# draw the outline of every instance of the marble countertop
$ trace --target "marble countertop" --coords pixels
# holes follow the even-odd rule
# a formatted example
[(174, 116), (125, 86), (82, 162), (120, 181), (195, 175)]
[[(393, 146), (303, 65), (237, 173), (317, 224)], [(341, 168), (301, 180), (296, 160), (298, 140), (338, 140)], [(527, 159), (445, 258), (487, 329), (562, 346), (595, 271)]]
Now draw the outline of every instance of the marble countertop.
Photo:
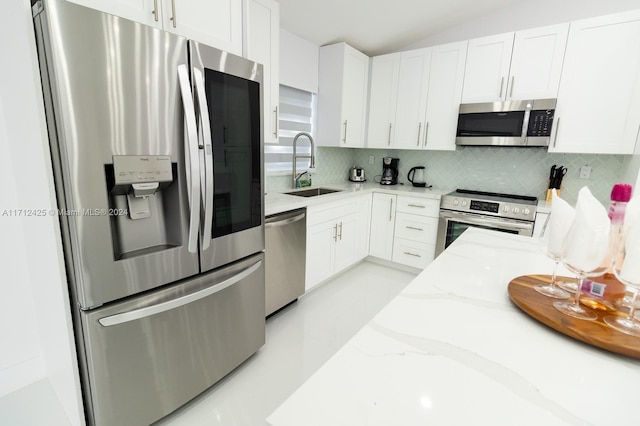
[(294, 190), (272, 191), (268, 191), (265, 195), (265, 215), (267, 216), (299, 208), (311, 206), (326, 202), (337, 201), (358, 194), (362, 194), (376, 192), (380, 192), (436, 199), (440, 199), (441, 195), (448, 193), (451, 189), (420, 188), (409, 185), (396, 185), (386, 186), (375, 183), (365, 183), (340, 182), (337, 183), (314, 186), (310, 188), (302, 188), (298, 190), (312, 189), (320, 187), (339, 190), (339, 192), (313, 197), (303, 197), (285, 194)]
[(556, 332), (532, 319), (510, 302), (507, 291), (508, 283), (516, 276), (551, 272), (553, 263), (541, 254), (535, 239), (480, 229), (470, 228), (430, 265), (267, 419), (271, 426), (384, 425), (458, 425), (462, 424), (503, 425), (587, 425), (638, 424), (640, 417), (636, 408), (640, 375), (640, 362), (587, 345)]

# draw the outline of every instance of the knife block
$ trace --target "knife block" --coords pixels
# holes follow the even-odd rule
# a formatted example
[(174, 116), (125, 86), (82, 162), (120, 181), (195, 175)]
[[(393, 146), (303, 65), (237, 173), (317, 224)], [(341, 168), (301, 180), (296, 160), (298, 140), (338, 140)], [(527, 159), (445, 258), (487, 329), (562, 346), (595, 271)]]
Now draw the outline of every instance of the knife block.
[[(552, 200), (552, 188), (549, 188), (546, 193), (546, 200), (547, 202), (551, 202)], [(558, 188), (556, 190), (557, 195), (560, 196), (561, 194), (561, 190), (562, 189)]]

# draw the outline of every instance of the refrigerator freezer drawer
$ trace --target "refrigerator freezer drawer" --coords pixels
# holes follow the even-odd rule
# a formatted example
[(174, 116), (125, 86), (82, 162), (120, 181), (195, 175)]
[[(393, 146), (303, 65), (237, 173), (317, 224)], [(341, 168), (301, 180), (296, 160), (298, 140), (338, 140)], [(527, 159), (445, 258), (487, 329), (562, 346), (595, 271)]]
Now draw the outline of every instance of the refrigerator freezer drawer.
[(148, 425), (173, 411), (215, 383), (257, 351), (265, 343), (264, 255), (260, 253), (229, 266), (156, 292), (96, 310), (81, 312), (85, 354), (84, 364), (92, 392), (84, 396), (97, 425)]

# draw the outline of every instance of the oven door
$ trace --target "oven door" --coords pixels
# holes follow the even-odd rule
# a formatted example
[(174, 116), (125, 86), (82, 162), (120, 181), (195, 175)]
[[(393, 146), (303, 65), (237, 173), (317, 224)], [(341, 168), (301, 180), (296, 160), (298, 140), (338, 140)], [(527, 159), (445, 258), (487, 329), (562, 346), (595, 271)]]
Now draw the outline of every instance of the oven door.
[(436, 257), (443, 251), (469, 227), (473, 227), (487, 229), (514, 234), (529, 236), (533, 236), (534, 223), (509, 219), (492, 217), (492, 216), (465, 213), (441, 210), (440, 215), (436, 245)]

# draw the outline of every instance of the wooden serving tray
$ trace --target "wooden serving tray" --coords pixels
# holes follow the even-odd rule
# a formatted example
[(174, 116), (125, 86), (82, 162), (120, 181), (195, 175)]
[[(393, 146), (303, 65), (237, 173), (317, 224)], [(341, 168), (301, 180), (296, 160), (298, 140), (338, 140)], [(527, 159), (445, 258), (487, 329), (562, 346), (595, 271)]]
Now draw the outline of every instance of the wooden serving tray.
[[(620, 332), (606, 325), (602, 319), (606, 316), (626, 316), (627, 312), (617, 312), (592, 310), (599, 316), (595, 321), (580, 320), (561, 313), (552, 306), (555, 301), (560, 300), (547, 297), (535, 291), (532, 287), (537, 284), (548, 284), (551, 279), (551, 275), (527, 275), (515, 278), (508, 284), (508, 291), (511, 301), (527, 314), (544, 324), (566, 335), (591, 345), (619, 354), (631, 357), (640, 360), (640, 337), (631, 336)], [(556, 277), (560, 280), (567, 277)]]

